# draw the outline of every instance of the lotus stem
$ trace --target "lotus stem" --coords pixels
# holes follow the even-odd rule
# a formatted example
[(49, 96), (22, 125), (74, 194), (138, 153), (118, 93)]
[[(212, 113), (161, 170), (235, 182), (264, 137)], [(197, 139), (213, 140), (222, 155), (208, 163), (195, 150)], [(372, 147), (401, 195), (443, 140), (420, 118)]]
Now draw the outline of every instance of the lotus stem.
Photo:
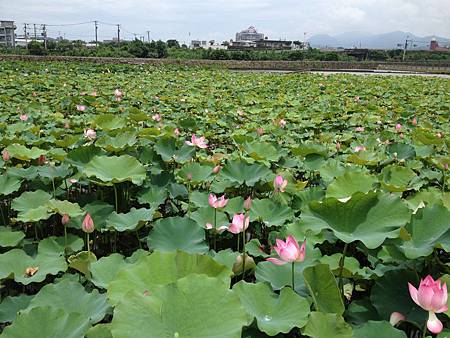
[(425, 322), (422, 334), (422, 338), (425, 338), (426, 337), (427, 329), (427, 321), (425, 321)]
[(191, 189), (190, 180), (188, 182), (188, 217), (190, 218), (191, 215), (190, 202)]
[(55, 182), (53, 176), (52, 178), (52, 182), (53, 194), (53, 198), (55, 198), (56, 194)]
[(4, 215), (2, 204), (4, 203), (0, 203), (0, 212), (2, 217), (3, 223), (6, 227), (7, 226), (6, 219)]
[(339, 280), (339, 288), (341, 291), (343, 299), (344, 297), (344, 293), (342, 276), (344, 267), (345, 258), (347, 253), (348, 247), (348, 243), (345, 243), (342, 256), (339, 262), (339, 276), (338, 274)]
[(65, 223), (64, 226), (64, 231), (65, 245), (65, 250), (67, 247), (67, 228)]
[(239, 253), (240, 249), (240, 237), (238, 234), (237, 243), (237, 250)]
[(295, 270), (295, 262), (292, 262), (291, 269), (292, 286), (292, 289), (295, 293), (295, 274), (294, 276)]
[(245, 267), (246, 251), (246, 244), (245, 227), (243, 230), (243, 269), (242, 280), (244, 280), (245, 276)]
[(138, 230), (135, 231), (136, 236), (139, 246), (140, 249), (142, 249), (142, 245), (140, 240)]
[(89, 234), (88, 232), (87, 235), (87, 247), (88, 255), (88, 259), (89, 261), (90, 253), (90, 246), (89, 239), (90, 241)]
[(217, 247), (216, 248), (217, 242), (216, 244), (217, 238), (216, 239), (217, 235), (216, 233), (217, 225), (217, 210), (218, 209), (214, 208), (214, 232), (213, 236), (214, 246), (214, 251), (216, 251)]
[(118, 197), (117, 188), (115, 184), (112, 186), (114, 187), (115, 203), (115, 209), (116, 213), (119, 213), (118, 206)]

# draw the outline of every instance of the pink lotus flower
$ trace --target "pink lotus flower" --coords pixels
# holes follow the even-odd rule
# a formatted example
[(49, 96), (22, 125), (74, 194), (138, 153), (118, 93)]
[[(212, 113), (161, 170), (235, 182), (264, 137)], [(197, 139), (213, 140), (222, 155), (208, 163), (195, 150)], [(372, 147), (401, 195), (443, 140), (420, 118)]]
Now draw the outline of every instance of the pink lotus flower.
[(264, 133), (264, 129), (260, 127), (256, 129), (256, 131), (259, 136), (262, 136)]
[(96, 139), (96, 131), (92, 129), (88, 129), (84, 131), (84, 137), (89, 139), (92, 140)]
[(443, 166), (444, 170), (448, 170), (449, 168), (449, 164), (448, 163), (444, 163)]
[(67, 122), (64, 124), (64, 128), (66, 129), (70, 129), (70, 124), (71, 123)]
[(70, 182), (68, 183), (75, 184), (79, 181), (78, 180), (74, 178), (70, 178), (68, 181)]
[(10, 157), (10, 154), (9, 153), (5, 148), (2, 152), (2, 158), (5, 162), (9, 161)]
[(97, 95), (97, 90), (96, 92), (95, 90), (91, 92), (91, 96), (96, 97)]
[(208, 230), (213, 229), (214, 226), (210, 223), (206, 223), (205, 228), (206, 229)]
[(250, 210), (252, 205), (252, 200), (250, 195), (246, 200), (245, 200), (243, 205), (245, 210), (249, 211)]
[(21, 114), (19, 117), (21, 121), (27, 121), (28, 119), (28, 115), (26, 114)]
[(34, 90), (32, 93), (33, 98), (34, 97), (38, 96), (37, 95), (37, 94)]
[(152, 116), (152, 119), (157, 122), (160, 122), (161, 120), (161, 116), (160, 114), (156, 114)]
[(293, 236), (288, 236), (285, 242), (279, 239), (276, 239), (276, 245), (274, 248), (281, 260), (276, 258), (267, 258), (267, 260), (277, 265), (283, 265), (288, 263), (299, 262), (304, 261), (306, 253), (306, 239), (303, 243), (301, 247), (299, 247), (298, 243)]
[(83, 111), (82, 112), (86, 110), (88, 108), (84, 105), (76, 105), (76, 109), (79, 111)]
[(177, 128), (175, 128), (174, 132), (175, 136), (179, 136), (180, 134), (180, 130)]
[(249, 219), (248, 215), (247, 217), (243, 214), (235, 214), (233, 217), (232, 222), (229, 227), (228, 231), (234, 234), (237, 234), (247, 229), (249, 225)]
[(208, 148), (207, 147), (207, 145), (205, 141), (206, 141), (204, 136), (200, 137), (197, 137), (194, 133), (191, 138), (191, 141), (186, 141), (185, 143), (188, 145), (192, 146), (196, 146), (202, 149)]
[(354, 101), (358, 103), (359, 101), (360, 103), (360, 97), (359, 96), (355, 96), (354, 99)]
[(212, 171), (214, 174), (218, 174), (220, 171), (222, 167), (220, 166), (222, 165), (219, 165), (215, 166), (212, 170)]
[(355, 128), (355, 131), (358, 132), (364, 132), (365, 128), (361, 126), (359, 126)]
[(122, 90), (121, 92), (119, 89), (115, 89), (114, 93), (116, 101), (121, 101), (121, 100), (123, 96)]
[(402, 125), (399, 123), (397, 123), (395, 127), (396, 131), (400, 131), (402, 129)]
[(226, 206), (228, 202), (228, 199), (225, 199), (225, 195), (224, 195), (219, 198), (217, 198), (214, 194), (210, 194), (208, 200), (210, 206), (216, 209), (218, 208), (222, 208)]
[(443, 325), (436, 316), (435, 313), (440, 313), (448, 311), (447, 301), (448, 297), (446, 283), (441, 284), (439, 279), (435, 281), (429, 274), (425, 279), (421, 280), (418, 290), (412, 284), (408, 283), (409, 292), (414, 302), (425, 310), (429, 312), (429, 315), (427, 325), (428, 330), (436, 334), (440, 333), (443, 329)]
[(64, 226), (65, 225), (70, 221), (70, 218), (68, 214), (64, 214), (62, 217), (61, 222)]
[(92, 233), (95, 229), (94, 223), (89, 213), (87, 213), (82, 223), (82, 230), (87, 233)]
[(404, 134), (402, 133), (400, 133), (399, 136), (402, 140), (404, 138)]
[(417, 120), (415, 116), (412, 120), (412, 123), (415, 127), (417, 124)]
[(289, 182), (280, 175), (277, 175), (274, 180), (273, 183), (275, 191), (276, 192), (285, 192), (285, 189), (288, 183)]
[(284, 128), (286, 126), (287, 122), (283, 119), (282, 118), (279, 122), (279, 126), (282, 128)]
[(363, 146), (356, 146), (354, 149), (355, 152), (365, 151), (367, 149)]
[(336, 145), (335, 146), (337, 151), (339, 151), (341, 148), (341, 143), (340, 142), (336, 142)]
[(390, 315), (390, 319), (389, 321), (392, 326), (396, 326), (399, 322), (407, 320), (406, 319), (406, 318), (402, 313), (398, 312), (394, 312)]

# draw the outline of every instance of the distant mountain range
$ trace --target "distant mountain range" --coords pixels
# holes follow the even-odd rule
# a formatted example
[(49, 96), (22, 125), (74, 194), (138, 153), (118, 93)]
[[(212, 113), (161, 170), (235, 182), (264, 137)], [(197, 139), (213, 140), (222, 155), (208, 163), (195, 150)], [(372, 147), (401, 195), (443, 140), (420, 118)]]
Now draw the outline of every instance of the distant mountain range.
[(446, 38), (435, 36), (420, 37), (408, 32), (398, 31), (381, 34), (372, 34), (358, 31), (356, 32), (349, 32), (333, 36), (327, 35), (325, 34), (315, 35), (308, 39), (312, 47), (317, 48), (331, 47), (336, 48), (340, 47), (347, 48), (352, 48), (357, 47), (375, 49), (391, 49), (398, 48), (398, 44), (404, 45), (405, 41), (408, 36), (410, 40), (414, 40), (414, 49), (429, 49), (430, 41), (434, 38), (437, 40), (440, 46), (450, 45), (450, 38)]

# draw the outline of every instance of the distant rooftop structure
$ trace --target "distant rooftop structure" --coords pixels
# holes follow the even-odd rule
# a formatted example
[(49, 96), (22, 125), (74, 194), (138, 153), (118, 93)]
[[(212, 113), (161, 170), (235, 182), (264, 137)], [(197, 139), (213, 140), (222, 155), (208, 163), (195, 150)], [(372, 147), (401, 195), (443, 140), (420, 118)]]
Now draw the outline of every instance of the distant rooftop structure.
[(262, 33), (258, 33), (255, 27), (251, 26), (249, 28), (237, 33), (236, 34), (236, 40), (237, 42), (244, 41), (254, 41), (263, 40), (264, 38), (264, 34)]
[(0, 20), (0, 45), (4, 45), (7, 47), (15, 47), (15, 32), (16, 26), (14, 25), (14, 21), (12, 21)]
[(433, 38), (430, 43), (430, 50), (432, 51), (449, 52), (450, 52), (450, 49), (448, 48), (439, 46), (439, 45), (438, 41), (434, 38)]

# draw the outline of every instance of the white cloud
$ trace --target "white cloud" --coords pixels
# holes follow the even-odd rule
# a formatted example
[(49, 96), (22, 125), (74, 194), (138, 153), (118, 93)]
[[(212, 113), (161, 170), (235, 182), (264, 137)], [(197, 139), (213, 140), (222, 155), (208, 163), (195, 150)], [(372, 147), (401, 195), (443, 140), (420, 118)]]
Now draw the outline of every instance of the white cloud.
[[(153, 38), (169, 39), (173, 37), (183, 41), (192, 38), (227, 40), (234, 37), (235, 32), (252, 25), (273, 38), (303, 39), (303, 32), (308, 32), (308, 36), (320, 33), (334, 35), (348, 31), (364, 31), (374, 33), (381, 33), (398, 30), (408, 31), (418, 35), (450, 35), (450, 1), (446, 0), (267, 0), (210, 0), (206, 1), (194, 0), (88, 0), (18, 0), (12, 1), (0, 0), (0, 12), (3, 19), (12, 19), (19, 23), (27, 22), (36, 23), (69, 23), (96, 20), (114, 23), (121, 23), (127, 36), (132, 37), (127, 31), (136, 32), (142, 35), (149, 29)], [(64, 33), (71, 38), (78, 36), (84, 39), (93, 38), (93, 24), (84, 26), (58, 27), (49, 28), (50, 34)], [(109, 38), (115, 34), (115, 27), (101, 25), (99, 30), (100, 38)]]

